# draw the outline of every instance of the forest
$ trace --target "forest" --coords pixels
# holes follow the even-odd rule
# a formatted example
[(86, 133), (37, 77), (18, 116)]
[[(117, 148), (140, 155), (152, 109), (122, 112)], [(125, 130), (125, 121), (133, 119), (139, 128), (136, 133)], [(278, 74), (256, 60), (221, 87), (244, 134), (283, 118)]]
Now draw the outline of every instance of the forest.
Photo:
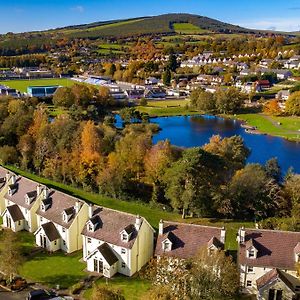
[[(123, 128), (115, 128), (115, 117), (110, 113), (114, 104), (104, 90), (90, 89), (85, 86), (76, 85), (70, 90), (64, 90), (75, 102), (66, 104), (70, 107), (55, 118), (49, 116), (49, 108), (43, 103), (39, 103), (35, 98), (18, 100), (3, 97), (0, 102), (0, 160), (3, 165), (10, 164), (54, 180), (92, 191), (111, 196), (117, 199), (142, 201), (161, 208), (178, 212), (185, 216), (213, 217), (255, 220), (259, 221), (269, 218), (286, 218), (285, 226), (292, 230), (299, 229), (298, 221), (300, 202), (300, 174), (294, 174), (292, 170), (283, 175), (276, 159), (271, 159), (264, 165), (246, 163), (250, 152), (241, 137), (237, 136), (223, 139), (219, 136), (213, 136), (209, 142), (202, 147), (183, 149), (173, 146), (167, 140), (152, 144), (152, 137), (158, 129), (156, 125), (148, 123), (148, 119), (136, 113), (134, 108), (124, 108), (119, 112), (124, 122)], [(275, 226), (274, 220), (268, 219), (266, 226), (270, 227)], [(54, 99), (54, 105), (63, 105)]]

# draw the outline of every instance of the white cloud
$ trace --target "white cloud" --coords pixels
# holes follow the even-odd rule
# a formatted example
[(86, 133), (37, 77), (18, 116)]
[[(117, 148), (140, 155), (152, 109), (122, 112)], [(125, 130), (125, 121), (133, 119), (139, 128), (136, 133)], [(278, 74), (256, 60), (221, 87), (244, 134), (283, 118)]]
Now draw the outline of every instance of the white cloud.
[(75, 12), (82, 13), (83, 13), (85, 9), (84, 8), (83, 6), (79, 5), (75, 6), (70, 9)]
[(296, 17), (298, 18), (279, 18), (260, 20), (253, 20), (249, 21), (249, 22), (245, 21), (241, 24), (240, 25), (244, 27), (255, 29), (270, 30), (285, 31), (289, 32), (292, 31), (299, 31), (300, 29), (300, 17)]

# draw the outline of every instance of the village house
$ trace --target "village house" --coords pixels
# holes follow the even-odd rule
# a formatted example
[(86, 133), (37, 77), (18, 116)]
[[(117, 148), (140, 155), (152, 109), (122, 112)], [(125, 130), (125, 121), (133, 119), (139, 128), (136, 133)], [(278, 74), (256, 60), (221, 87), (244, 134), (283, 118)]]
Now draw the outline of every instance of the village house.
[(161, 221), (159, 224), (159, 232), (155, 252), (155, 257), (165, 256), (177, 259), (188, 259), (194, 257), (201, 249), (205, 248), (209, 250), (213, 250), (224, 249), (225, 237), (226, 233), (225, 228), (221, 228), (198, 225)]
[(154, 245), (154, 230), (144, 218), (106, 208), (98, 207), (94, 207), (90, 204), (89, 209), (89, 219), (82, 232), (83, 244), (83, 258), (87, 265), (87, 270), (91, 272), (99, 273), (108, 278), (114, 276), (117, 272), (127, 276), (132, 276), (142, 268), (150, 259), (153, 255)]
[(12, 230), (16, 232), (24, 230), (28, 231), (32, 233), (36, 231), (37, 227), (37, 217), (36, 212), (38, 209), (41, 201), (45, 195), (46, 187), (42, 186), (35, 182), (23, 177), (12, 174), (11, 176), (10, 183), (7, 189), (7, 193), (4, 195), (5, 205), (5, 209), (2, 215), (3, 219), (3, 226)]
[(300, 295), (300, 282), (297, 276), (296, 265), (300, 260), (300, 232), (289, 232), (270, 230), (248, 229), (240, 228), (237, 239), (239, 244), (238, 255), (238, 260), (241, 286), (244, 293), (256, 294), (258, 299), (266, 300), (295, 299)]
[(1, 216), (6, 208), (6, 205), (4, 197), (7, 192), (8, 188), (9, 185), (12, 184), (15, 178), (13, 173), (10, 172), (6, 169), (0, 166), (0, 214)]
[(35, 233), (36, 244), (40, 247), (44, 248), (51, 252), (61, 250), (67, 253), (71, 253), (82, 248), (82, 243), (81, 232), (88, 218), (88, 206), (86, 203), (68, 195), (58, 191), (46, 188), (44, 191), (43, 198), (36, 213), (37, 215), (38, 228)]

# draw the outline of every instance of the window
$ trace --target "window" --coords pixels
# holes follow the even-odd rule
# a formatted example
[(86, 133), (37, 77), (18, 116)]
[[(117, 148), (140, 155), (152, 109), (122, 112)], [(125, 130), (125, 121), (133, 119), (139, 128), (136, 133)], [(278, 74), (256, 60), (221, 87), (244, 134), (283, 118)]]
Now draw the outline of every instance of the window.
[(121, 250), (121, 254), (126, 254), (126, 249), (122, 248)]
[(57, 241), (55, 239), (54, 243), (55, 247), (57, 245)]
[(66, 231), (66, 230), (63, 226), (62, 228), (62, 232), (65, 233)]
[(40, 217), (40, 221), (43, 222), (43, 217)]
[(66, 242), (67, 241), (63, 240), (63, 245), (66, 246)]
[(252, 281), (248, 280), (247, 279), (246, 286), (248, 287), (252, 287)]
[(88, 238), (87, 241), (88, 243), (92, 243), (92, 242), (91, 238)]
[(122, 241), (127, 241), (127, 234), (122, 234)]
[(247, 272), (249, 273), (253, 273), (254, 272), (254, 268), (250, 266), (247, 267)]
[(126, 265), (123, 261), (122, 263), (122, 268), (125, 268), (126, 266)]
[(252, 249), (248, 251), (248, 257), (250, 258), (254, 258), (255, 256), (255, 251)]
[(18, 221), (18, 225), (20, 226), (21, 225), (21, 221)]
[(88, 231), (92, 232), (93, 230), (94, 232), (94, 229), (92, 225), (92, 224), (89, 223), (88, 226)]

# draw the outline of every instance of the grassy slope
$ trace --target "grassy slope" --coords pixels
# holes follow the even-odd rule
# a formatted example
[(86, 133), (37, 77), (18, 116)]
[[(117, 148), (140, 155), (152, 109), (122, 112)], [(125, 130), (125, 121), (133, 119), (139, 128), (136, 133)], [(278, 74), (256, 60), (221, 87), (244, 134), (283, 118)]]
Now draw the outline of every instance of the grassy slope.
[(192, 24), (188, 23), (175, 23), (174, 22), (173, 27), (176, 33), (183, 34), (195, 34), (208, 33), (209, 31), (201, 29), (201, 28)]
[(6, 85), (10, 87), (10, 88), (14, 88), (22, 92), (27, 92), (27, 87), (30, 86), (36, 86), (53, 85), (70, 86), (74, 84), (75, 82), (71, 80), (67, 79), (54, 78), (52, 79), (43, 79), (23, 80), (12, 80), (4, 81), (0, 82), (0, 85)]
[(300, 128), (300, 117), (270, 117), (275, 123), (279, 122), (283, 124), (278, 127), (276, 126), (269, 120), (262, 115), (258, 114), (240, 114), (236, 116), (238, 119), (246, 121), (249, 125), (257, 127), (260, 132), (268, 134), (275, 136), (281, 137), (293, 140), (300, 140), (300, 134), (294, 133), (289, 132), (291, 131), (298, 131)]

